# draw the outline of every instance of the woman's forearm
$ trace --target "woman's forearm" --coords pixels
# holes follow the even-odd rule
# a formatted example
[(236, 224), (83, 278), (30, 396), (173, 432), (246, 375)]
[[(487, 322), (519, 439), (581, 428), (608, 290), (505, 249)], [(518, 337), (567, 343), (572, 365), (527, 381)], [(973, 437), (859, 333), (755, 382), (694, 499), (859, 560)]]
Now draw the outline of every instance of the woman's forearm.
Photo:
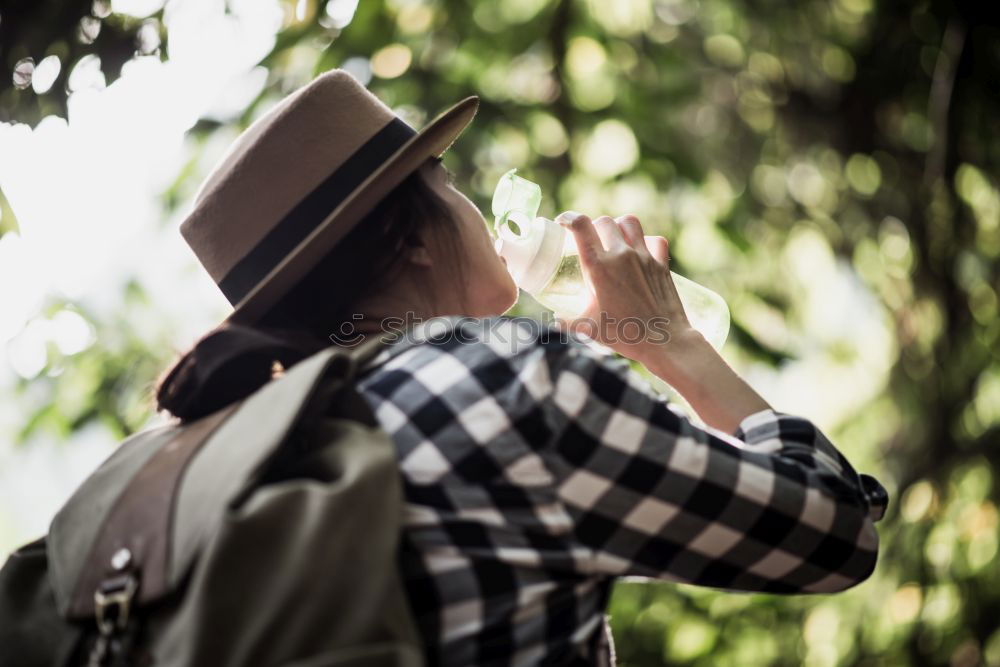
[(692, 329), (673, 336), (648, 359), (647, 368), (674, 388), (684, 397), (707, 425), (732, 434), (743, 419), (754, 413), (772, 407), (735, 372), (698, 331)]

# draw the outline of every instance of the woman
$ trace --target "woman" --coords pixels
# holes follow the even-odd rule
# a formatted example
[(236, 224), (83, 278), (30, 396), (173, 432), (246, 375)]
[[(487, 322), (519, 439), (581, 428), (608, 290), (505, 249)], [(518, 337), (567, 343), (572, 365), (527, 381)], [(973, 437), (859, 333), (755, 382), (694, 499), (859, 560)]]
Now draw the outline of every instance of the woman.
[(407, 332), (364, 372), (358, 387), (396, 444), (407, 504), (399, 564), (431, 665), (606, 664), (614, 660), (603, 615), (615, 576), (636, 575), (741, 591), (811, 593), (840, 591), (867, 579), (876, 564), (878, 539), (873, 523), (882, 517), (888, 497), (878, 481), (858, 473), (809, 420), (775, 411), (737, 375), (688, 322), (670, 277), (667, 240), (646, 241), (636, 217), (559, 216), (574, 236), (595, 294), (586, 316), (607, 322), (669, 317), (669, 342), (618, 342), (612, 328), (586, 327), (587, 334), (650, 370), (681, 392), (709, 427), (697, 427), (631, 372), (626, 362), (598, 351), (577, 336), (498, 317), (514, 303), (518, 292), (492, 245), (482, 213), (451, 184), (439, 157), (474, 116), (476, 99), (465, 99), (417, 134), (347, 74), (333, 70), (296, 92), (243, 133), (203, 186), (181, 232), (236, 309), (222, 328), (245, 333), (248, 344), (230, 353), (212, 348), (212, 332), (173, 366), (158, 386), (158, 407), (186, 419), (206, 414), (253, 391), (271, 377), (273, 361), (289, 366), (333, 341), (345, 344), (405, 323)]

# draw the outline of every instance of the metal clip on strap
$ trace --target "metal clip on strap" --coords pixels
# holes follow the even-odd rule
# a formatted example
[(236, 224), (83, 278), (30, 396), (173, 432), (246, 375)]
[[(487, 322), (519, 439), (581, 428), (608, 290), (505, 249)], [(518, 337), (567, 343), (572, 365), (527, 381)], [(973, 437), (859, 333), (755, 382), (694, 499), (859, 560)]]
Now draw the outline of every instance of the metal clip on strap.
[(127, 627), (132, 603), (138, 588), (138, 580), (132, 572), (105, 580), (94, 594), (97, 625), (101, 634), (105, 636), (110, 636), (117, 630), (123, 630)]

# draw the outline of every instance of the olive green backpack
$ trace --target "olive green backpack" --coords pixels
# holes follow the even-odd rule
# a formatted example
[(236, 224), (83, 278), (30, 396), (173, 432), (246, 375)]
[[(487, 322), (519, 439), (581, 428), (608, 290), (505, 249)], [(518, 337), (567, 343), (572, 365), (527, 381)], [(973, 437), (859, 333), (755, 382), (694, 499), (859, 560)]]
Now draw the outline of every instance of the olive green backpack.
[(398, 572), (396, 558), (401, 516), (401, 487), (393, 444), (351, 382), (357, 367), (373, 355), (377, 344), (367, 344), (355, 353), (328, 347), (299, 363), (243, 400), (195, 421), (151, 428), (129, 437), (81, 486), (57, 514), (46, 537), (15, 551), (0, 572), (0, 666), (79, 665), (320, 667), (325, 666), (422, 666), (423, 654)]

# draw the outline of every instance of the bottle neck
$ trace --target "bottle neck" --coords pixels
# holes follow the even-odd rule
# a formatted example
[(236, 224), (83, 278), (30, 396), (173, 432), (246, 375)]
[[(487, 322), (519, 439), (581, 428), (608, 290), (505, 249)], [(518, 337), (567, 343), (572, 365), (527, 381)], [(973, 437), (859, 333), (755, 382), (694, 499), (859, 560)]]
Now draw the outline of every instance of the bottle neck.
[(567, 232), (563, 227), (551, 220), (537, 216), (531, 222), (524, 221), (518, 235), (508, 229), (506, 234), (502, 229), (496, 241), (496, 250), (506, 261), (508, 269), (517, 286), (533, 295), (542, 290), (554, 276), (562, 258)]

